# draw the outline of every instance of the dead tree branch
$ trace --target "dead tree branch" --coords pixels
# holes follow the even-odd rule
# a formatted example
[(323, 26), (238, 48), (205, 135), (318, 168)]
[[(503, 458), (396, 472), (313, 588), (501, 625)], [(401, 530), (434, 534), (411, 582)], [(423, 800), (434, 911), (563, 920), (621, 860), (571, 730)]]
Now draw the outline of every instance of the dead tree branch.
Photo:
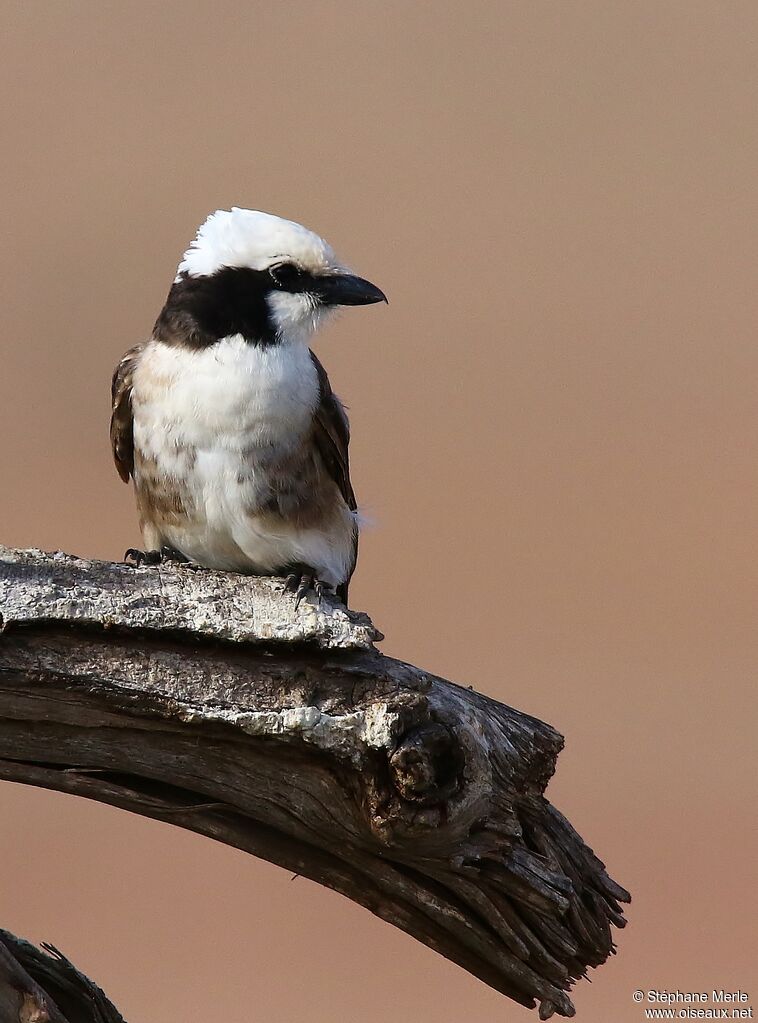
[(77, 794), (193, 830), (309, 877), (364, 906), (523, 1005), (540, 1005), (540, 1017), (575, 1014), (567, 993), (573, 981), (613, 952), (611, 925), (624, 926), (620, 904), (630, 898), (543, 793), (564, 740), (550, 725), (380, 653), (372, 645), (378, 636), (367, 616), (348, 612), (338, 602), (302, 603), (297, 612), (281, 581), (165, 567), (136, 569), (120, 565), (0, 547), (0, 778)]
[(99, 988), (75, 968), (65, 956), (51, 945), (43, 945), (44, 951), (0, 929), (0, 1023), (125, 1023), (122, 1017)]

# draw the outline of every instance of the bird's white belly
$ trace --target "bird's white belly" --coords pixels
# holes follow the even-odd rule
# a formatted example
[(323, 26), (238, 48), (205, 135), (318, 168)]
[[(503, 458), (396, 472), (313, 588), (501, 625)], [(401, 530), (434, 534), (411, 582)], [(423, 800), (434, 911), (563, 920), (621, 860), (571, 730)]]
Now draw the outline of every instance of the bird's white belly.
[[(324, 581), (336, 586), (349, 575), (353, 544), (354, 516), (345, 505), (323, 528), (299, 528), (294, 522), (251, 514), (251, 494), (268, 461), (286, 457), (309, 432), (318, 397), (318, 378), (307, 347), (299, 343), (261, 348), (231, 337), (206, 350), (196, 352), (159, 345), (149, 346), (136, 372), (133, 391), (134, 441), (143, 461), (163, 477), (180, 481), (186, 512), (149, 525), (159, 536), (150, 535), (150, 544), (167, 543), (198, 564), (223, 570), (269, 573), (298, 562), (314, 567)], [(140, 486), (139, 469), (134, 480)]]
[(198, 451), (197, 460), (187, 482), (195, 506), (202, 513), (165, 526), (162, 531), (166, 541), (196, 563), (219, 569), (260, 573), (272, 573), (289, 565), (300, 563), (313, 567), (324, 581), (336, 586), (347, 578), (352, 552), (352, 534), (354, 518), (345, 505), (341, 523), (332, 520), (321, 529), (305, 529), (283, 520), (251, 514), (247, 486), (236, 482), (243, 465), (230, 451)]

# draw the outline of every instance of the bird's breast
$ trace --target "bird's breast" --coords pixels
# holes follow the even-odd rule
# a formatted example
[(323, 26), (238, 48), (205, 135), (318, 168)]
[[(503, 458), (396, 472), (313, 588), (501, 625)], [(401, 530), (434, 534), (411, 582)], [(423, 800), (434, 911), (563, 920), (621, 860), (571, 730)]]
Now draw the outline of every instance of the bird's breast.
[(150, 342), (134, 374), (132, 400), (137, 500), (147, 545), (167, 543), (200, 564), (221, 569), (268, 572), (297, 561), (317, 567), (323, 579), (336, 585), (348, 578), (354, 561), (356, 522), (333, 480), (325, 470), (313, 439), (313, 417), (319, 398), (319, 377), (307, 346), (297, 343), (260, 348), (231, 337), (199, 352)]
[(135, 372), (132, 398), (136, 446), (146, 457), (163, 456), (172, 449), (191, 448), (202, 455), (260, 450), (264, 459), (297, 446), (310, 427), (319, 395), (318, 377), (308, 349), (303, 343), (290, 342), (264, 347), (249, 344), (239, 337), (231, 337), (198, 351), (152, 342), (146, 349)]

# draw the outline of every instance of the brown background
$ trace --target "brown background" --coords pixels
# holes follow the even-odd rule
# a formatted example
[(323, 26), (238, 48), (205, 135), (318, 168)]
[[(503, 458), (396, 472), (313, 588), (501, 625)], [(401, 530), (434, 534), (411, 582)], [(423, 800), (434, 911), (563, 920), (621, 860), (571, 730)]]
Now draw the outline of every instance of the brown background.
[[(742, 812), (755, 793), (756, 571), (758, 401), (756, 164), (758, 160), (758, 7), (753, 0), (720, 4), (689, 0), (462, 3), (12, 3), (5, 0), (0, 65), (3, 94), (0, 509), (1, 541), (116, 559), (137, 537), (132, 498), (111, 467), (107, 430), (109, 372), (124, 349), (149, 331), (186, 243), (209, 210), (238, 203), (287, 215), (324, 233), (345, 259), (388, 291), (390, 306), (346, 312), (316, 346), (352, 412), (354, 483), (377, 526), (366, 535), (352, 597), (388, 634), (383, 648), (553, 722), (568, 738), (550, 794), (635, 897), (618, 957), (575, 992), (584, 1023), (641, 1020), (630, 994), (638, 986), (705, 990), (756, 985), (751, 908), (756, 839)], [(395, 1019), (442, 1023), (529, 1018), (466, 974), (338, 896), (202, 838), (73, 798), (4, 785), (0, 787), (0, 925), (33, 939), (50, 939), (102, 984), (131, 1023), (218, 1019), (323, 1023)]]

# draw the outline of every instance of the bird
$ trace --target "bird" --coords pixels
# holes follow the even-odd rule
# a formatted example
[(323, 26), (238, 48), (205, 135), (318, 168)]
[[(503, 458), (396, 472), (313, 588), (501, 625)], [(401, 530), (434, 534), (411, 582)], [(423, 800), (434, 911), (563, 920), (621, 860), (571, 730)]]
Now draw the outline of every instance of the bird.
[(308, 345), (319, 326), (336, 307), (366, 305), (388, 301), (383, 291), (342, 264), (327, 241), (300, 224), (262, 211), (233, 207), (209, 215), (184, 254), (150, 337), (126, 351), (112, 377), (111, 445), (120, 479), (133, 483), (144, 549), (129, 548), (124, 558), (134, 566), (173, 561), (195, 568), (283, 577), (298, 606), (307, 594), (333, 592), (347, 606), (348, 586), (357, 561), (359, 514), (349, 472), (349, 425), (344, 406), (333, 392), (325, 369)]

